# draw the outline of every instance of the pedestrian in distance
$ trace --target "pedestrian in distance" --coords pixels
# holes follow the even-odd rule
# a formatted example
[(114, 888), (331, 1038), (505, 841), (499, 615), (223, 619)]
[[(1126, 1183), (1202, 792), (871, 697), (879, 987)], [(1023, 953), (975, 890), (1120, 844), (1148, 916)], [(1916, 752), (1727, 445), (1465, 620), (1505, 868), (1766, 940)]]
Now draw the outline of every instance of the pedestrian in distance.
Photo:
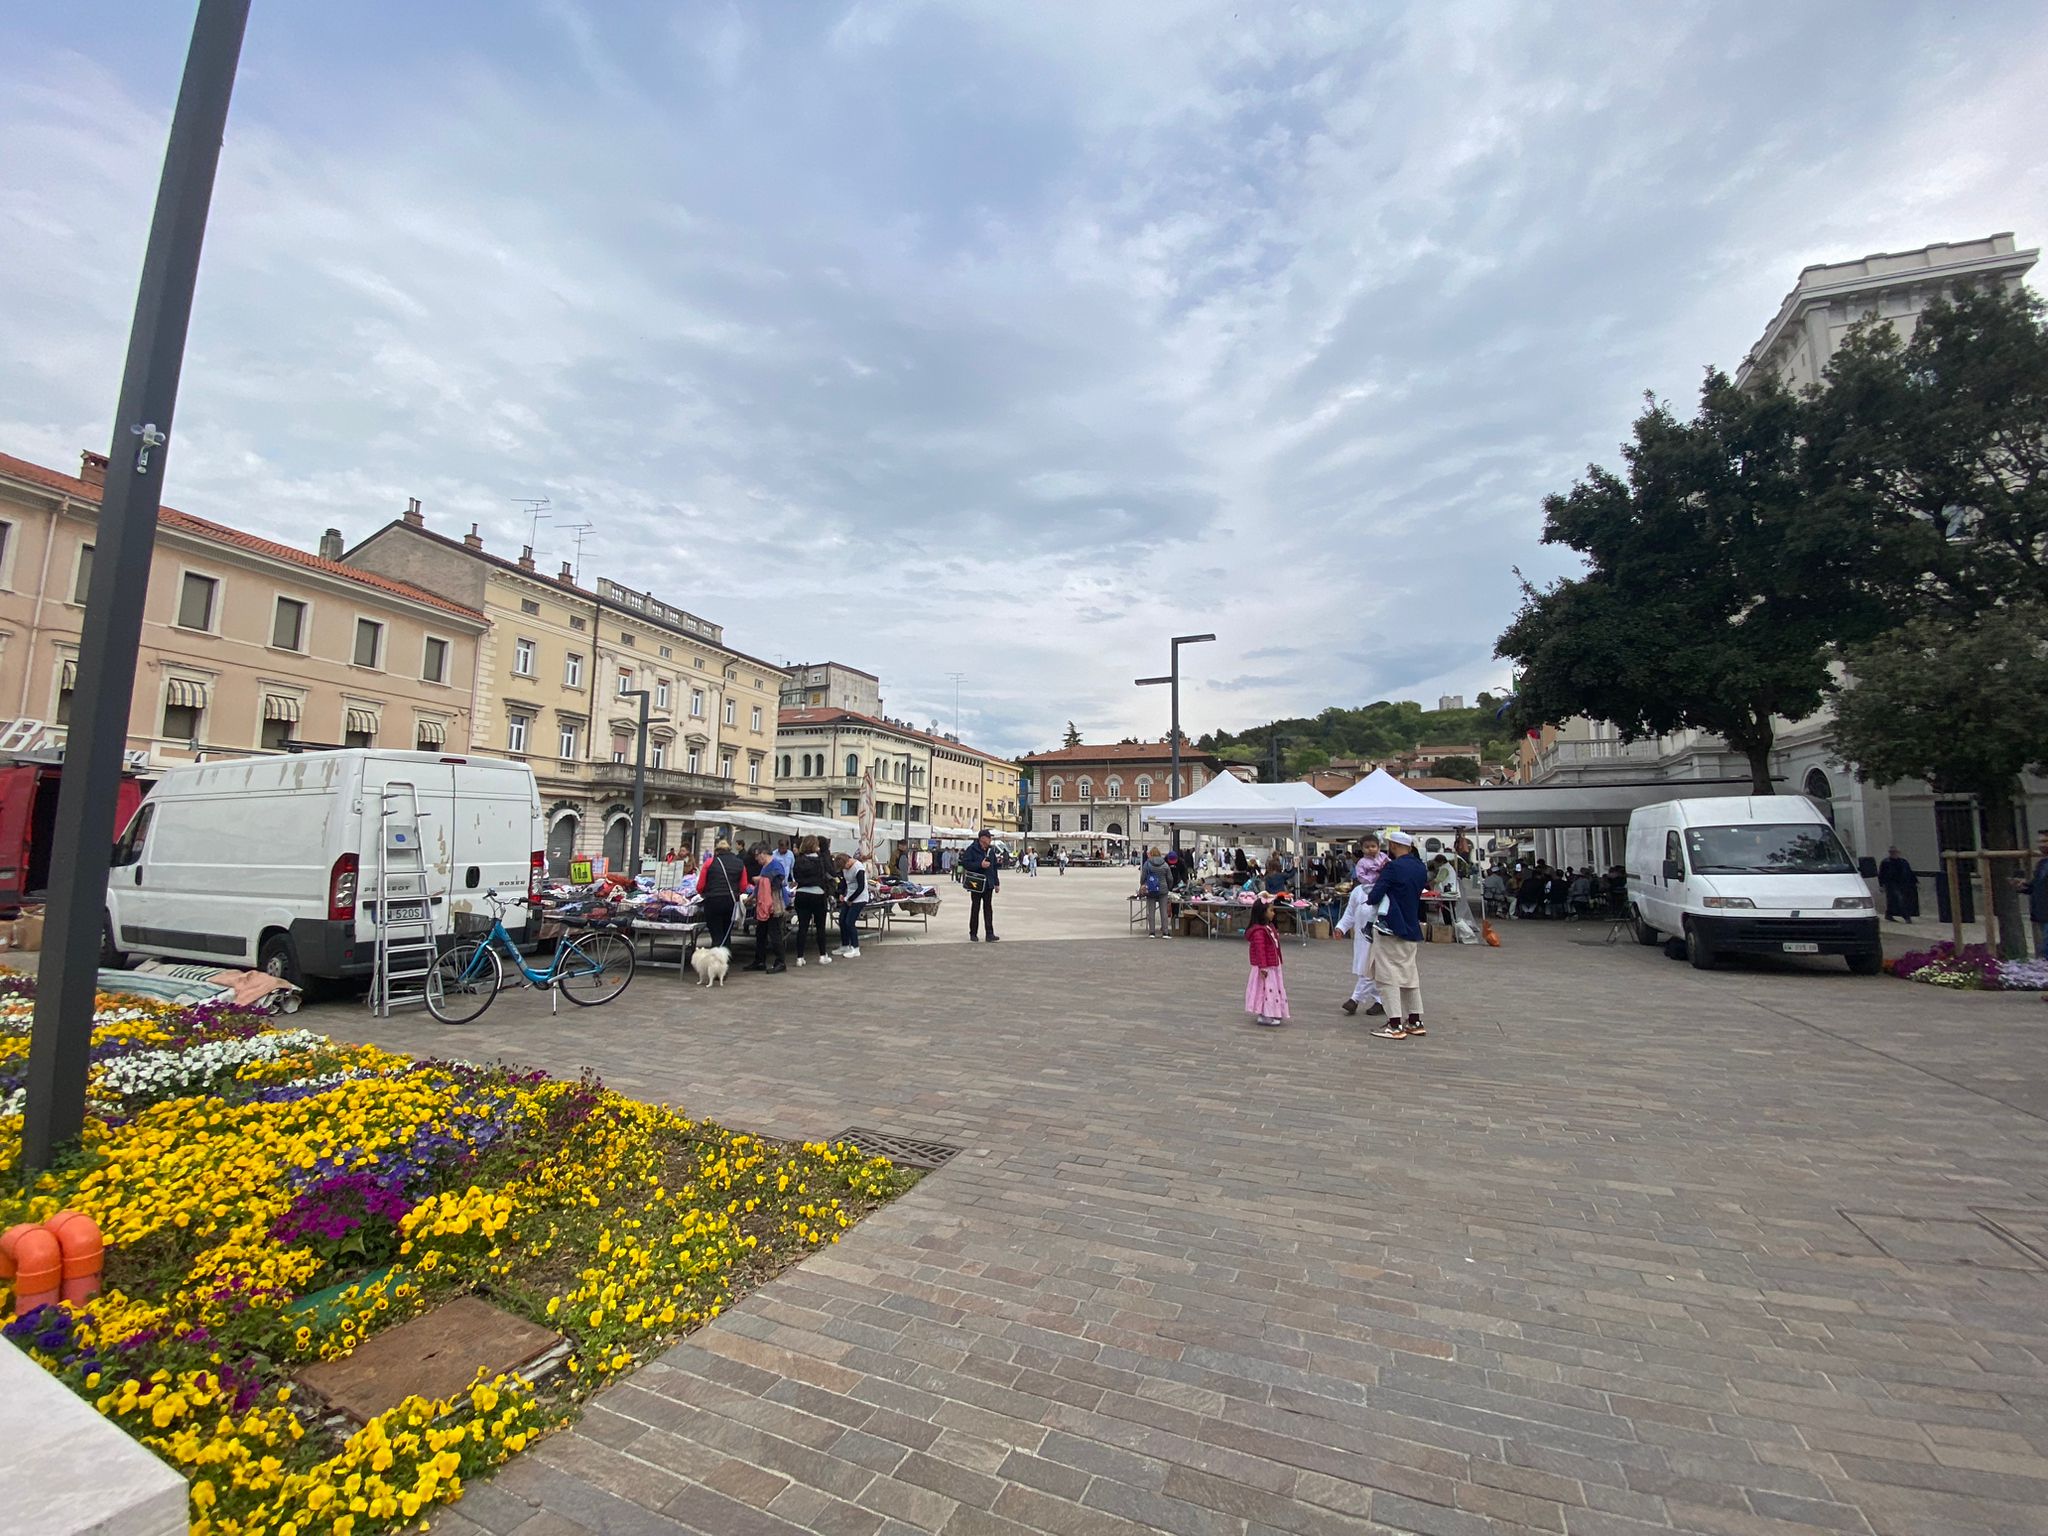
[(999, 861), (993, 850), (992, 830), (984, 828), (962, 858), (963, 881), (969, 893), (970, 909), (970, 941), (980, 941), (984, 925), (989, 943), (999, 941), (994, 928), (992, 900), (1000, 884)]
[(1276, 1026), (1290, 1017), (1282, 969), (1282, 955), (1269, 903), (1259, 899), (1252, 907), (1247, 931), (1248, 961), (1251, 968), (1245, 995), (1245, 1008), (1260, 1026)]
[(1918, 915), (1918, 887), (1917, 874), (1895, 845), (1889, 848), (1887, 857), (1878, 866), (1876, 879), (1885, 896), (1885, 917), (1887, 921), (1908, 921)]
[(1144, 861), (1139, 869), (1138, 892), (1143, 899), (1148, 937), (1168, 938), (1167, 896), (1172, 880), (1170, 867), (1157, 846), (1146, 848)]
[(2048, 959), (2048, 831), (2043, 831), (2037, 838), (2037, 859), (2023, 887), (2029, 899), (2029, 920), (2035, 941), (2035, 954), (2038, 959)]
[(841, 936), (840, 958), (859, 958), (860, 952), (858, 922), (870, 895), (869, 873), (866, 865), (847, 854), (840, 854), (837, 859), (841, 884), (839, 912)]
[(795, 964), (799, 967), (806, 965), (806, 936), (814, 931), (820, 965), (831, 965), (833, 957), (827, 952), (826, 912), (834, 875), (814, 836), (801, 841), (793, 863), (791, 904), (796, 915)]
[[(1400, 1039), (1426, 1035), (1422, 1013), (1421, 985), (1417, 958), (1422, 936), (1420, 899), (1428, 878), (1411, 835), (1396, 828), (1387, 835), (1392, 854), (1370, 889), (1370, 898), (1377, 916), (1370, 958), (1370, 974), (1382, 998), (1389, 1001), (1387, 1023), (1372, 1033), (1383, 1038)], [(1398, 998), (1398, 1012), (1392, 1004)]]

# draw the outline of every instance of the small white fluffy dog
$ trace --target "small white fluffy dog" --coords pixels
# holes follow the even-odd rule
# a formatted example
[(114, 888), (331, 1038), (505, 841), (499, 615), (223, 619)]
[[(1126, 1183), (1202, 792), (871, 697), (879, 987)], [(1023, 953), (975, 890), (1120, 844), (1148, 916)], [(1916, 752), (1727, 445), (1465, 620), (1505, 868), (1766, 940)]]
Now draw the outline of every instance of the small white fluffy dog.
[(731, 957), (731, 950), (726, 945), (694, 949), (690, 959), (691, 968), (698, 975), (700, 987), (721, 986), (727, 974)]

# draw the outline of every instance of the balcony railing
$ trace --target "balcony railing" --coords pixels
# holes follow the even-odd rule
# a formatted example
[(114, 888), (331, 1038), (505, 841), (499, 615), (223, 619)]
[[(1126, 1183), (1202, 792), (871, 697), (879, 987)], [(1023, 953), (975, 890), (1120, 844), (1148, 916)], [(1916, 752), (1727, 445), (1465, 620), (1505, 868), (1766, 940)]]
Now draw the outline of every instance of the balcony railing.
[[(733, 794), (738, 782), (723, 776), (648, 766), (644, 783), (649, 794), (701, 797), (722, 803)], [(602, 791), (618, 790), (630, 794), (635, 782), (635, 767), (633, 763), (604, 762), (591, 765), (590, 776), (593, 788)]]

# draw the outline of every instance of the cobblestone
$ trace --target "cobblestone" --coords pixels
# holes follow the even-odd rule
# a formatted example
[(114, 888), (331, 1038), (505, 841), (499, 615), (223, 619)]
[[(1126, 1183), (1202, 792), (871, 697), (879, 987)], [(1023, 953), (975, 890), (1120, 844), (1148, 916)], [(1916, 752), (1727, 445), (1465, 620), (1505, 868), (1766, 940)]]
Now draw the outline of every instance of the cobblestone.
[[(991, 946), (885, 939), (854, 964), (735, 981), (709, 995), (650, 972), (613, 1006), (550, 1019), (543, 1000), (508, 995), (470, 1031), (315, 1009), (313, 1025), (401, 1046), (598, 1072), (621, 1088), (772, 1135), (819, 1137), (856, 1124), (958, 1143), (964, 1152), (908, 1195), (597, 1400), (587, 1420), (474, 1490), (456, 1514), (484, 1531), (1073, 1533), (1292, 1531), (1866, 1533), (2048, 1530), (2048, 1262), (1982, 1223), (2038, 1232), (2048, 1212), (2048, 1019), (2032, 997), (1954, 994), (1807, 965), (1700, 973), (1581, 925), (1509, 925), (1503, 949), (1427, 947), (1428, 1038), (1384, 1043), (1336, 1010), (1348, 987), (1345, 945), (1287, 946), (1292, 1024), (1260, 1031), (1243, 1016), (1239, 944), (1058, 939)], [(1005, 901), (1081, 900), (1072, 876)]]

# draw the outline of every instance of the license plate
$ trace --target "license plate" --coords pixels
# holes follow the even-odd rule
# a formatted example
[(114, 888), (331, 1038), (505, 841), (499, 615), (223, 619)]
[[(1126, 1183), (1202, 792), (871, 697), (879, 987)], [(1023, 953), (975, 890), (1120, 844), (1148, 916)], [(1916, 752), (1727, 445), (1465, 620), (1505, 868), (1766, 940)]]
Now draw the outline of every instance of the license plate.
[(384, 921), (391, 923), (423, 923), (428, 919), (429, 903), (422, 901), (415, 902), (392, 902), (387, 904), (384, 915)]
[(1819, 943), (1809, 942), (1787, 941), (1782, 944), (1783, 952), (1798, 954), (1819, 954)]

